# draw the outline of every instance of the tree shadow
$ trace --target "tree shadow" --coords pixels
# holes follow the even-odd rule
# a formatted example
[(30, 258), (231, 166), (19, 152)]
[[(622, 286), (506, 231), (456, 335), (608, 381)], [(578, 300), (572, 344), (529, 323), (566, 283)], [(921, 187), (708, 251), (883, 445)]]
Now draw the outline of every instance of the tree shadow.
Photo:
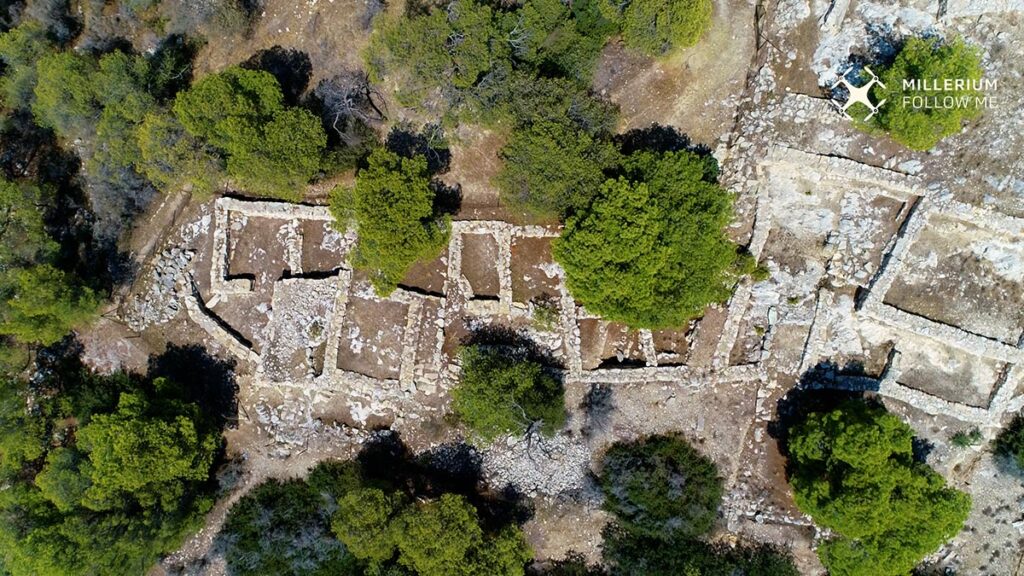
[(647, 151), (661, 153), (684, 151), (688, 151), (701, 156), (707, 156), (711, 154), (711, 149), (705, 144), (694, 144), (689, 136), (678, 131), (675, 127), (656, 124), (649, 125), (649, 127), (631, 130), (619, 135), (615, 136), (616, 143), (623, 154), (628, 155), (641, 151)]
[(312, 66), (309, 56), (303, 51), (278, 46), (273, 47), (259, 51), (241, 65), (244, 69), (265, 71), (273, 75), (280, 85), (284, 96), (285, 103), (291, 106), (298, 105), (301, 97), (307, 88), (312, 75)]
[(435, 194), (433, 204), (433, 210), (435, 215), (455, 215), (460, 211), (463, 196), (460, 184), (449, 186), (444, 183), (437, 180), (433, 180), (430, 185)]
[(606, 384), (596, 383), (591, 386), (581, 403), (580, 407), (584, 412), (586, 419), (582, 429), (583, 436), (590, 437), (605, 431), (609, 428), (612, 415), (615, 409), (613, 393), (613, 386)]
[(461, 343), (462, 346), (477, 346), (497, 349), (514, 358), (536, 362), (544, 366), (562, 368), (561, 363), (555, 358), (550, 350), (543, 348), (521, 331), (506, 326), (491, 325), (478, 328), (464, 338)]
[(46, 232), (59, 246), (53, 264), (63, 270), (72, 272), (89, 287), (101, 292), (107, 292), (131, 279), (134, 271), (131, 257), (120, 250), (115, 236), (98, 234), (99, 223), (92, 208), (93, 202), (85, 191), (81, 171), (81, 160), (74, 152), (62, 148), (53, 132), (36, 125), (30, 113), (26, 111), (14, 111), (0, 129), (0, 175), (11, 181), (27, 181), (37, 185), (43, 190), (41, 209)]
[(628, 156), (637, 152), (651, 152), (659, 154), (684, 151), (689, 152), (699, 157), (703, 163), (703, 180), (710, 183), (716, 183), (719, 173), (718, 163), (712, 154), (711, 148), (706, 145), (693, 143), (689, 136), (680, 132), (675, 127), (653, 124), (646, 128), (631, 130), (625, 133), (615, 136), (614, 140), (623, 155)]
[(369, 485), (384, 485), (403, 491), (410, 499), (439, 497), (444, 494), (457, 494), (463, 496), (477, 508), (485, 528), (496, 529), (512, 523), (521, 525), (532, 517), (533, 511), (525, 497), (513, 489), (495, 491), (488, 487), (483, 475), (481, 455), (475, 448), (464, 443), (449, 443), (420, 454), (414, 454), (404, 442), (399, 433), (388, 430), (382, 430), (375, 433), (364, 445), (357, 458), (364, 481)]
[(238, 385), (236, 381), (234, 360), (224, 360), (212, 355), (203, 347), (192, 344), (182, 346), (171, 344), (162, 354), (150, 356), (147, 375), (149, 379), (166, 378), (180, 386), (184, 399), (198, 404), (213, 426), (219, 429), (227, 428), (234, 429), (237, 425), (237, 399)]
[(428, 124), (419, 133), (407, 125), (393, 127), (386, 139), (385, 145), (387, 149), (403, 157), (410, 158), (421, 156), (426, 158), (429, 173), (433, 176), (441, 175), (449, 171), (451, 160), (451, 153), (444, 138), (443, 130), (438, 124)]
[(823, 361), (801, 375), (799, 383), (777, 402), (775, 417), (767, 426), (768, 435), (775, 439), (783, 456), (788, 456), (788, 446), (789, 434), (793, 427), (805, 421), (810, 413), (831, 411), (849, 400), (858, 399), (878, 402), (866, 394), (878, 390), (879, 380), (865, 376), (863, 363), (851, 362), (842, 367), (831, 361)]

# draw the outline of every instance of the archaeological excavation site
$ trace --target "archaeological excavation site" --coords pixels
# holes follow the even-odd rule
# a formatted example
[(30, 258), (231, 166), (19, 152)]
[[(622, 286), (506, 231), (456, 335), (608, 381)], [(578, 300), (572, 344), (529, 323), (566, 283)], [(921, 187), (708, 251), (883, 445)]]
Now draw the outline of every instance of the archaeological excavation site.
[(1024, 59), (1024, 4), (1019, 0), (426, 0), (13, 0), (0, 7), (0, 455), (0, 576), (1024, 576)]

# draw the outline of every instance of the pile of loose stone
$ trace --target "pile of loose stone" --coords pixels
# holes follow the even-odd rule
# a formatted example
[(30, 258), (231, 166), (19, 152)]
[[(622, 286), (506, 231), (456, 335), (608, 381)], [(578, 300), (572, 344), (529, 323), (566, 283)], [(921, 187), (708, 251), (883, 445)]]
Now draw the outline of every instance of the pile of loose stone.
[(149, 326), (166, 323), (174, 318), (182, 307), (180, 297), (185, 285), (186, 272), (194, 256), (194, 251), (177, 247), (171, 247), (160, 253), (155, 260), (151, 269), (147, 273), (149, 277), (142, 279), (146, 284), (145, 290), (132, 296), (126, 307), (124, 317), (130, 328), (140, 332)]

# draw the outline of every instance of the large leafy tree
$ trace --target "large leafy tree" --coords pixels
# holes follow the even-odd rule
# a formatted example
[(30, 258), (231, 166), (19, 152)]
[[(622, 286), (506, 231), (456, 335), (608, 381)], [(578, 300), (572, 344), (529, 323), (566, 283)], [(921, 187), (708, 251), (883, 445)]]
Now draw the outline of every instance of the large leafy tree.
[(282, 92), (276, 79), (266, 72), (233, 67), (219, 73), (206, 76), (200, 79), (189, 89), (178, 94), (174, 104), (174, 111), (181, 123), (191, 134), (205, 139), (211, 144), (223, 149), (231, 149), (236, 142), (249, 140), (257, 134), (260, 126), (271, 121), (275, 115), (284, 109)]
[(40, 264), (12, 271), (12, 278), (7, 286), (9, 296), (0, 308), (0, 334), (12, 336), (21, 342), (48, 345), (58, 341), (72, 329), (91, 320), (95, 315), (101, 300), (90, 288), (81, 285), (73, 276), (49, 264)]
[(604, 183), (589, 206), (568, 219), (562, 235), (554, 244), (554, 256), (565, 270), (567, 286), (574, 297), (591, 311), (636, 328), (659, 328), (679, 326), (700, 315), (708, 304), (724, 301), (729, 296), (738, 258), (736, 248), (727, 238), (724, 230), (731, 217), (731, 195), (713, 182), (713, 162), (687, 151), (661, 153), (641, 152), (631, 155), (625, 162), (624, 175)]
[(326, 509), (330, 502), (312, 483), (301, 480), (280, 481), (271, 480), (255, 488), (232, 507), (219, 537), (226, 551), (226, 559), (231, 573), (240, 576), (260, 576), (267, 574), (286, 576), (362, 576), (354, 558), (330, 532), (330, 516)]
[(503, 434), (522, 434), (535, 429), (550, 436), (565, 424), (564, 391), (560, 382), (535, 360), (498, 349), (474, 345), (463, 348), (460, 357), (463, 370), (458, 384), (452, 392), (454, 410), (460, 420), (488, 443)]
[(682, 436), (649, 436), (634, 442), (614, 444), (605, 454), (598, 480), (605, 497), (605, 508), (615, 515), (620, 526), (633, 534), (665, 540), (699, 537), (711, 530), (722, 494), (722, 485), (715, 463), (696, 451)]
[(5, 107), (12, 108), (28, 108), (33, 100), (37, 76), (36, 63), (54, 49), (44, 27), (34, 20), (27, 20), (18, 26), (0, 35), (0, 56), (5, 66), (4, 74), (0, 79), (0, 89)]
[(377, 292), (385, 295), (391, 293), (399, 284), (412, 264), (418, 261), (432, 259), (440, 254), (447, 242), (450, 222), (435, 207), (435, 192), (432, 187), (426, 161), (423, 157), (406, 158), (380, 147), (370, 154), (366, 167), (358, 172), (354, 190), (337, 189), (332, 195), (331, 208), (340, 229), (345, 229), (353, 216), (358, 232), (358, 242), (353, 255), (353, 266), (367, 272)]
[(224, 177), (223, 161), (211, 147), (200, 139), (188, 133), (172, 115), (160, 112), (147, 115), (138, 127), (136, 136), (140, 155), (136, 162), (137, 169), (158, 188), (167, 191), (188, 186), (196, 195), (205, 195), (214, 191)]
[(0, 179), (0, 334), (12, 336), (24, 344), (53, 344), (73, 328), (89, 321), (94, 315), (101, 301), (93, 291), (81, 284), (75, 276), (53, 266), (59, 247), (46, 230), (43, 211), (52, 201), (51, 195), (37, 186)]
[(85, 135), (94, 124), (101, 110), (94, 88), (93, 79), (98, 71), (98, 64), (93, 58), (64, 51), (45, 55), (37, 63), (37, 82), (34, 89), (35, 99), (32, 108), (38, 123), (45, 127), (51, 128), (63, 137), (71, 139)]
[(188, 90), (178, 94), (174, 106), (175, 115), (189, 133), (224, 151), (227, 157), (227, 171), (244, 189), (260, 195), (292, 200), (298, 199), (305, 184), (309, 182), (319, 169), (327, 142), (327, 137), (318, 118), (305, 109), (285, 106), (281, 87), (270, 73), (233, 67), (219, 73), (202, 78)]
[(40, 378), (30, 385), (20, 380), (8, 380), (0, 397), (0, 471), (4, 488), (0, 493), (0, 563), (11, 576), (123, 575), (144, 573), (159, 556), (177, 548), (185, 534), (200, 523), (202, 514), (212, 505), (210, 478), (214, 455), (220, 444), (220, 430), (181, 389), (166, 381), (145, 382), (122, 374), (101, 377), (85, 371), (79, 363), (60, 363), (40, 368)]
[[(157, 409), (143, 395), (122, 393), (116, 412), (97, 415), (78, 431), (77, 446), (89, 461), (89, 486), (82, 495), (83, 504), (92, 509), (102, 510), (120, 506), (128, 498), (145, 508), (159, 508), (165, 511), (174, 510), (191, 483), (202, 482), (207, 478), (220, 442), (218, 435), (204, 433), (199, 422), (198, 408), (194, 405), (178, 403), (165, 403)], [(157, 381), (158, 388), (165, 382)]]
[(482, 529), (476, 509), (462, 495), (444, 494), (439, 499), (410, 506), (396, 518), (396, 542), (399, 553), (398, 562), (421, 576), (511, 576), (522, 574), (524, 565), (530, 558), (529, 548), (518, 528), (508, 526), (493, 534), (486, 534)]
[(367, 54), (368, 68), (372, 79), (379, 82), (386, 76), (398, 77), (400, 87), (398, 91), (399, 98), (404, 104), (436, 106), (440, 97), (442, 107), (454, 103), (441, 97), (450, 90), (456, 91), (472, 86), (508, 45), (497, 40), (494, 28), (492, 9), (487, 5), (471, 1), (459, 0), (448, 5), (446, 9), (434, 8), (424, 14), (388, 19), (374, 31)]
[[(969, 83), (982, 79), (981, 53), (978, 48), (968, 45), (960, 38), (946, 43), (937, 38), (912, 37), (905, 42), (892, 64), (881, 71), (880, 78), (886, 87), (876, 86), (873, 91), (877, 102), (886, 98), (886, 103), (872, 121), (887, 132), (897, 141), (914, 150), (927, 150), (933, 147), (942, 139), (960, 131), (963, 122), (978, 116), (981, 112), (977, 99), (983, 95)], [(950, 90), (925, 90), (916, 85), (914, 89), (904, 89), (903, 80), (943, 81), (947, 79), (966, 81), (962, 87), (956, 88), (955, 82)], [(915, 107), (914, 98), (943, 99), (951, 96), (958, 104), (952, 107)]]
[(839, 576), (905, 576), (926, 556), (960, 531), (970, 510), (970, 496), (946, 486), (943, 478), (925, 464), (915, 461), (912, 448), (913, 432), (905, 423), (879, 406), (854, 399), (829, 412), (812, 413), (791, 432), (788, 448), (790, 463), (790, 479), (797, 505), (820, 525), (832, 531), (834, 535), (819, 548), (819, 556), (832, 575)]

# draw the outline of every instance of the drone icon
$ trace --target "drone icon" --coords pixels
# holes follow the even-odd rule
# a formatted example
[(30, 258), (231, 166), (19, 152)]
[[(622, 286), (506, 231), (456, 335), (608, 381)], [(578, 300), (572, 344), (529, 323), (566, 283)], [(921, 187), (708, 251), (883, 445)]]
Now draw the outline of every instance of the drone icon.
[(865, 65), (864, 70), (869, 74), (871, 78), (867, 83), (862, 86), (854, 86), (846, 77), (845, 73), (831, 86), (831, 90), (835, 90), (838, 86), (843, 86), (848, 90), (849, 95), (845, 103), (840, 104), (834, 100), (830, 102), (848, 119), (854, 119), (846, 112), (853, 104), (860, 103), (866, 106), (871, 112), (862, 120), (866, 122), (876, 114), (885, 103), (886, 99), (881, 100), (878, 104), (873, 104), (869, 92), (876, 84), (886, 89), (885, 84)]

